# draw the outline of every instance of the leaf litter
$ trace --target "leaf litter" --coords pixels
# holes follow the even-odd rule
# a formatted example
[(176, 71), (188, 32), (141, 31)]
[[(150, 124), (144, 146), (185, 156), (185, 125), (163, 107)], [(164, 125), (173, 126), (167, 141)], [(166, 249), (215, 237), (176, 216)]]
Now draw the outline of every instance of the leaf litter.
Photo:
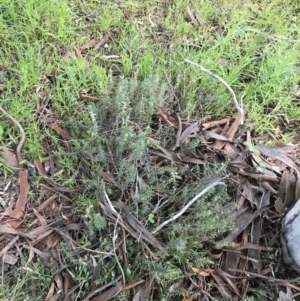
[[(233, 300), (244, 296), (250, 288), (262, 289), (268, 286), (270, 291), (281, 291), (281, 287), (288, 287), (287, 293), (300, 291), (299, 280), (283, 279), (288, 277), (276, 263), (280, 258), (279, 246), (280, 219), (285, 211), (292, 206), (299, 197), (299, 169), (297, 160), (289, 156), (286, 148), (255, 144), (254, 130), (247, 124), (241, 125), (241, 115), (235, 114), (218, 120), (198, 121), (191, 124), (178, 115), (174, 116), (160, 110), (157, 114), (165, 126), (175, 128), (174, 145), (169, 147), (162, 146), (157, 138), (149, 137), (149, 141), (154, 141), (158, 150), (150, 149), (145, 153), (142, 164), (147, 164), (148, 168), (159, 166), (163, 159), (178, 165), (185, 163), (193, 165), (204, 165), (207, 158), (221, 162), (229, 162), (226, 171), (218, 180), (231, 185), (231, 194), (234, 204), (226, 217), (235, 224), (235, 229), (222, 238), (210, 247), (211, 258), (215, 263), (215, 268), (203, 269), (192, 267), (193, 274), (185, 273), (190, 285), (178, 283), (178, 288), (186, 293), (185, 300), (196, 300), (195, 295), (219, 295)], [(105, 258), (114, 257), (117, 252), (121, 252), (121, 246), (129, 235), (135, 238), (149, 256), (158, 261), (168, 254), (163, 245), (130, 210), (125, 203), (113, 204), (99, 185), (95, 192), (100, 210), (114, 223), (125, 230), (123, 239), (109, 252), (98, 250), (99, 242), (82, 248), (76, 241), (77, 234), (88, 229), (79, 216), (71, 210), (71, 192), (84, 190), (80, 185), (71, 190), (57, 183), (41, 161), (36, 159), (34, 162), (35, 170), (46, 182), (39, 187), (38, 193), (43, 201), (39, 206), (33, 206), (30, 201), (30, 192), (34, 189), (29, 186), (28, 170), (24, 168), (19, 171), (19, 180), (8, 192), (9, 180), (3, 179), (0, 196), (2, 208), (0, 217), (1, 261), (2, 279), (14, 266), (18, 264), (26, 251), (30, 254), (26, 265), (38, 257), (47, 266), (54, 266), (51, 283), (45, 300), (72, 300), (70, 294), (78, 289), (81, 284), (71, 276), (76, 274), (74, 264), (63, 264), (61, 260), (60, 245), (64, 243), (69, 252), (79, 259), (82, 253), (99, 254)], [(95, 263), (94, 269), (95, 277), (90, 287), (93, 288), (86, 296), (85, 300), (110, 300), (122, 291), (137, 288), (133, 300), (146, 300), (153, 295), (154, 285), (152, 277), (142, 278), (131, 284), (125, 283), (121, 275), (115, 277), (115, 281), (98, 286), (95, 281), (96, 277), (100, 272)], [(43, 121), (67, 142), (72, 138), (69, 132), (58, 125), (59, 118), (55, 116), (50, 123), (47, 118)], [(106, 185), (121, 189), (111, 172), (101, 170), (102, 180)], [(189, 148), (190, 142), (197, 138), (201, 140), (201, 150), (193, 151)], [(136, 190), (132, 195), (138, 195), (145, 185), (143, 178), (138, 176)], [(82, 161), (79, 170), (79, 174), (89, 174)], [(71, 151), (70, 144), (64, 144), (67, 153)], [(52, 169), (59, 168), (56, 161), (52, 161)], [(151, 248), (160, 250), (162, 256), (155, 254)], [(58, 199), (63, 199), (64, 206), (58, 204)], [(285, 298), (284, 293), (280, 292), (281, 298)], [(275, 273), (282, 278), (274, 277)], [(126, 259), (126, 251), (122, 256)]]

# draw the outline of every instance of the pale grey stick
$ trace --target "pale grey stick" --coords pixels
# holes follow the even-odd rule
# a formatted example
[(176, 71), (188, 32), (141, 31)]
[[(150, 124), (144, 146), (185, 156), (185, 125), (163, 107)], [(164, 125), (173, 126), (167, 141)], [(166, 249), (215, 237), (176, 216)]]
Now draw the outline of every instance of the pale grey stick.
[(231, 95), (233, 103), (239, 114), (243, 116), (243, 110), (239, 105), (235, 94), (231, 87), (220, 77), (216, 74), (213, 73), (207, 69), (200, 65), (187, 59), (184, 59), (185, 62), (197, 67), (202, 71), (208, 75), (214, 78), (218, 81), (223, 85), (225, 86), (228, 91)]
[(154, 230), (150, 233), (154, 234), (160, 230), (165, 226), (171, 222), (175, 220), (183, 214), (189, 207), (203, 195), (207, 192), (212, 188), (218, 185), (222, 185), (226, 186), (226, 184), (222, 182), (215, 182), (209, 185), (203, 190), (198, 194), (191, 200), (175, 215), (169, 219), (164, 222)]

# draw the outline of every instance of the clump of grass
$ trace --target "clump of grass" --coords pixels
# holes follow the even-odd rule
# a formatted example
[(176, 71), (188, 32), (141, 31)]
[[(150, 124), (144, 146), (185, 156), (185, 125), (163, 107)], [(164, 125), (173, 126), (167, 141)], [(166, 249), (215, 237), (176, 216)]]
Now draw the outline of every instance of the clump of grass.
[(33, 297), (38, 301), (44, 300), (49, 288), (51, 281), (51, 276), (50, 269), (44, 265), (45, 264), (38, 260), (31, 264), (30, 267), (20, 267), (16, 269), (16, 272), (11, 275), (4, 278), (3, 281), (3, 285), (1, 285), (0, 295), (0, 299), (4, 301), (17, 301), (32, 300)]

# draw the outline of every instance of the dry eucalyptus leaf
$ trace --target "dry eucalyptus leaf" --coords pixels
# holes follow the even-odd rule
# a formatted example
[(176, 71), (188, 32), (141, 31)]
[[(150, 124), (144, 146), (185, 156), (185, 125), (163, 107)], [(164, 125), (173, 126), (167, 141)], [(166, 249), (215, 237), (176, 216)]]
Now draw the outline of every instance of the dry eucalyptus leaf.
[(0, 150), (0, 155), (2, 158), (5, 164), (11, 167), (17, 167), (19, 166), (15, 153), (10, 149), (6, 147), (1, 147)]

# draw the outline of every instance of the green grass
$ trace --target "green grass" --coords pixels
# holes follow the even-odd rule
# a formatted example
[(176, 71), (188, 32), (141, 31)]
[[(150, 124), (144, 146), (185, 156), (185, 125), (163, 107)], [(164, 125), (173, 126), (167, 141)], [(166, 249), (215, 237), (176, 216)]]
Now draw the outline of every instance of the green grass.
[[(137, 74), (139, 78), (146, 78), (154, 73), (159, 74), (162, 80), (166, 81), (164, 71), (172, 82), (180, 100), (183, 115), (194, 118), (208, 114), (220, 115), (234, 110), (229, 96), (224, 87), (194, 68), (183, 63), (184, 57), (197, 62), (224, 78), (240, 96), (245, 91), (244, 105), (248, 112), (248, 119), (254, 123), (260, 134), (273, 131), (275, 120), (299, 119), (300, 110), (293, 100), (292, 90), (300, 78), (295, 68), (298, 59), (299, 41), (295, 41), (299, 34), (299, 23), (294, 2), (283, 4), (273, 1), (256, 4), (247, 1), (243, 4), (232, 0), (225, 4), (221, 1), (204, 1), (198, 3), (177, 0), (165, 5), (160, 1), (145, 1), (141, 3), (134, 1), (124, 1), (120, 4), (109, 3), (100, 6), (92, 1), (84, 1), (85, 12), (90, 12), (92, 21), (86, 20), (76, 1), (19, 1), (1, 1), (1, 65), (9, 71), (11, 79), (2, 79), (2, 104), (20, 121), (32, 120), (32, 116), (41, 97), (40, 93), (35, 93), (38, 87), (46, 90), (54, 106), (63, 114), (72, 114), (80, 91), (85, 89), (99, 94), (110, 84), (106, 69), (115, 65), (120, 67), (125, 77)], [(106, 52), (102, 49), (92, 50), (86, 55), (87, 60), (71, 59), (67, 62), (62, 62), (61, 56), (69, 52), (74, 52), (73, 47), (78, 47), (93, 38), (99, 38), (107, 31), (113, 32)], [(37, 129), (36, 119), (26, 125), (28, 140), (25, 147), (30, 154), (37, 153), (40, 157), (43, 151), (39, 142), (45, 133)], [(194, 11), (195, 6), (199, 12), (202, 22), (200, 27), (191, 22), (186, 11), (187, 4)], [(51, 87), (44, 77), (48, 75), (56, 76), (57, 83), (56, 87)], [(214, 17), (218, 16), (219, 29), (214, 29)], [(5, 135), (10, 134), (12, 128), (5, 128)], [(108, 55), (118, 55), (116, 59), (108, 59)], [(274, 140), (283, 138), (273, 134)], [(99, 64), (100, 60), (104, 60), (105, 64)]]
[[(114, 103), (118, 115), (114, 117), (128, 127), (123, 131), (116, 126), (110, 131), (119, 130), (121, 136), (131, 131), (131, 139), (135, 139), (135, 131), (126, 123), (132, 115), (146, 128), (159, 107), (169, 112), (176, 112), (178, 107), (173, 95), (172, 88), (179, 99), (182, 116), (192, 121), (208, 115), (221, 116), (235, 111), (229, 95), (224, 87), (197, 69), (182, 62), (187, 58), (200, 64), (223, 78), (234, 89), (239, 99), (245, 91), (243, 104), (247, 113), (247, 120), (253, 122), (260, 137), (272, 137), (263, 143), (288, 142), (299, 129), (300, 112), (299, 101), (292, 93), (293, 89), (300, 80), (298, 69), (300, 45), (299, 37), (300, 29), (299, 9), (295, 1), (262, 1), (258, 3), (237, 0), (193, 1), (174, 0), (164, 1), (100, 1), (86, 0), (83, 7), (77, 0), (38, 0), (2, 0), (0, 4), (0, 105), (21, 123), (26, 133), (26, 141), (21, 153), (30, 162), (37, 158), (45, 162), (47, 155), (45, 140), (58, 152), (63, 153), (59, 135), (42, 123), (42, 116), (35, 114), (38, 105), (48, 100), (52, 112), (60, 115), (74, 136), (74, 157), (62, 156), (60, 163), (63, 173), (54, 179), (62, 182), (71, 177), (81, 156), (80, 149), (87, 146), (81, 142), (91, 137), (98, 126), (91, 122), (94, 105), (90, 102), (79, 109), (80, 93), (84, 91), (101, 97), (116, 89), (114, 83), (125, 77), (138, 90), (144, 81), (143, 94), (131, 100), (132, 91), (119, 91), (119, 100)], [(18, 131), (4, 116), (0, 116), (0, 145), (7, 145), (13, 148), (20, 137)], [(98, 40), (108, 31), (111, 35), (106, 47), (82, 51), (82, 58), (76, 56), (75, 49), (94, 39)], [(80, 195), (75, 199), (77, 212), (85, 215), (87, 206), (95, 207), (95, 199)], [(91, 220), (86, 220), (92, 230), (106, 225), (102, 219), (96, 216)], [(193, 24), (187, 12), (187, 5), (192, 13), (200, 15), (200, 24)], [(174, 244), (177, 252), (186, 243), (177, 240)], [(151, 85), (162, 88), (151, 98)], [(133, 159), (141, 156), (142, 147), (136, 147)], [(86, 128), (76, 131), (78, 117)], [(121, 172), (115, 178), (120, 182), (128, 180)], [(181, 272), (173, 268), (174, 276), (173, 280), (181, 277)], [(111, 76), (116, 68), (122, 73), (119, 77)], [(166, 267), (155, 267), (159, 274), (165, 272)], [(151, 211), (144, 209), (142, 215), (145, 220)], [(199, 220), (209, 212), (205, 211), (199, 213)], [(149, 128), (139, 138), (143, 142)], [(177, 263), (186, 256), (185, 249)], [(296, 127), (289, 126), (291, 121), (296, 121)], [(35, 280), (31, 274), (27, 272), (26, 277)], [(87, 180), (86, 185), (93, 188), (93, 184)], [(277, 130), (278, 125), (283, 128), (283, 133)], [(19, 300), (21, 297), (11, 297), (10, 300)], [(154, 216), (154, 221), (159, 222), (159, 216)], [(120, 192), (111, 191), (111, 197)], [(154, 77), (158, 81), (146, 82)], [(74, 183), (67, 184), (70, 189)], [(173, 85), (171, 90), (168, 81)], [(69, 59), (63, 59), (67, 54)], [(3, 295), (1, 299), (9, 298)]]

